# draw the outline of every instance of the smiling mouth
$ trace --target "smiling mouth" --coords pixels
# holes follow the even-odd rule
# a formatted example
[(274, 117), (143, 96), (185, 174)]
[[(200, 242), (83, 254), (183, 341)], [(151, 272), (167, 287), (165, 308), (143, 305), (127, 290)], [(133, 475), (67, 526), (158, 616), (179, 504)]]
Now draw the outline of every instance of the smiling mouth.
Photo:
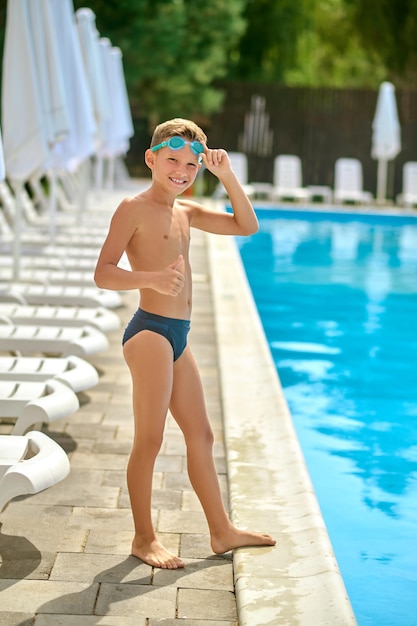
[(176, 184), (185, 184), (187, 181), (184, 179), (178, 179), (171, 177), (170, 176), (170, 180), (171, 180)]

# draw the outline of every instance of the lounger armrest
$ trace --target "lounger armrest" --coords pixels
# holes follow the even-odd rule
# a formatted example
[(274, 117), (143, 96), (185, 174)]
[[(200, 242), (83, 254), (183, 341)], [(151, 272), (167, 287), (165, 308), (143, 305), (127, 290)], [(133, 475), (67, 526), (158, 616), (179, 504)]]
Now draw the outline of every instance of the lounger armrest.
[(98, 373), (94, 366), (87, 361), (75, 355), (70, 355), (68, 358), (68, 366), (66, 370), (56, 375), (54, 379), (70, 387), (73, 391), (77, 392), (92, 388), (99, 383), (99, 378)]
[(69, 474), (70, 468), (69, 460), (64, 450), (48, 436), (38, 431), (30, 431), (25, 437), (29, 442), (29, 450), (34, 456), (28, 459), (24, 459), (11, 466), (4, 475), (0, 483), (0, 512), (11, 499), (18, 496), (37, 493), (50, 487), (61, 481)]
[(19, 293), (15, 292), (11, 287), (10, 289), (10, 284), (0, 285), (0, 302), (10, 302), (25, 305), (28, 303), (23, 296)]
[(106, 336), (100, 331), (92, 326), (87, 325), (82, 327), (83, 334), (82, 341), (74, 341), (74, 343), (69, 343), (66, 349), (61, 353), (65, 356), (75, 355), (81, 357), (90, 355), (98, 352), (107, 350), (109, 347), (109, 343)]
[(48, 423), (55, 420), (70, 415), (79, 409), (79, 402), (75, 393), (66, 385), (55, 379), (51, 379), (45, 382), (45, 395), (27, 403), (23, 409), (21, 417), (19, 416), (13, 429), (12, 434), (17, 435), (24, 434), (29, 427), (39, 423)]
[(312, 195), (309, 189), (303, 187), (295, 188), (276, 186), (274, 186), (271, 193), (273, 198), (278, 199), (282, 199), (291, 198), (295, 200), (310, 200)]
[(119, 316), (115, 313), (103, 307), (96, 307), (96, 316), (92, 319), (91, 324), (103, 332), (109, 332), (120, 329), (121, 325), (121, 320)]

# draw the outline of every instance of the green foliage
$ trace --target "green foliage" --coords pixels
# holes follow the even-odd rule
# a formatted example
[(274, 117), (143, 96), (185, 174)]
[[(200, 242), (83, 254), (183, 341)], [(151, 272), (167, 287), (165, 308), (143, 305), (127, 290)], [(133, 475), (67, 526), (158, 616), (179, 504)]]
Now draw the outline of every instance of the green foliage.
[(96, 13), (98, 31), (122, 49), (126, 78), (131, 98), (149, 120), (151, 127), (164, 119), (175, 116), (190, 117), (200, 121), (220, 107), (223, 94), (212, 86), (214, 80), (225, 75), (229, 50), (236, 42), (244, 30), (242, 15), (245, 0), (179, 0), (89, 0), (86, 4), (77, 0), (75, 6), (87, 5)]
[(294, 67), (297, 61), (297, 45), (298, 35), (306, 25), (306, 8), (309, 0), (248, 0), (244, 13), (244, 17), (247, 23), (247, 27), (237, 47), (233, 52), (231, 56), (230, 76), (242, 80), (265, 82), (282, 82), (288, 69)]
[(405, 84), (416, 83), (417, 75), (417, 0), (344, 0), (345, 5), (349, 8), (352, 18), (352, 22), (359, 36), (364, 49), (369, 53), (378, 57), (386, 67), (389, 74), (389, 78), (399, 84)]
[[(247, 29), (240, 41), (238, 47), (231, 55), (232, 63), (229, 76), (243, 80), (252, 80), (260, 82), (279, 82), (290, 85), (309, 86), (325, 86), (342, 87), (375, 86), (387, 76), (383, 62), (370, 50), (363, 45), (353, 18), (353, 8), (348, 3), (356, 5), (359, 0), (260, 0), (249, 0), (244, 15), (247, 22)], [(368, 0), (363, 0), (364, 6)]]
[(387, 78), (385, 66), (377, 56), (364, 47), (353, 20), (350, 8), (341, 0), (312, 0), (310, 8), (308, 26), (298, 35), (297, 64), (292, 68), (287, 68), (285, 75), (285, 82), (290, 85), (308, 86), (345, 87), (378, 87), (381, 81)]

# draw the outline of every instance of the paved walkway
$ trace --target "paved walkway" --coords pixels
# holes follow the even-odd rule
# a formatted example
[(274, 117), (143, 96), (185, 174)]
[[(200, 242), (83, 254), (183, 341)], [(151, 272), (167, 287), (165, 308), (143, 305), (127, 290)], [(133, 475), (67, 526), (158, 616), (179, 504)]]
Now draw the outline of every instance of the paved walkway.
[[(279, 540), (276, 548), (246, 549), (220, 557), (211, 554), (206, 520), (188, 480), (183, 438), (172, 418), (168, 419), (163, 447), (156, 466), (153, 506), (154, 523), (163, 542), (185, 560), (185, 569), (170, 572), (154, 569), (129, 556), (133, 530), (125, 474), (132, 438), (131, 383), (120, 348), (121, 330), (109, 334), (110, 349), (90, 360), (101, 373), (99, 385), (80, 396), (81, 408), (76, 414), (43, 429), (63, 446), (70, 458), (71, 472), (64, 482), (36, 496), (13, 501), (0, 517), (0, 626), (175, 626), (276, 626), (354, 626), (355, 621), (302, 458), (279, 382), (231, 238), (216, 238), (197, 231), (192, 233), (191, 254), (194, 282), (194, 305), (190, 341), (202, 375), (210, 417), (215, 433), (215, 456), (226, 503), (230, 501), (233, 520), (240, 526), (269, 532)], [(136, 294), (123, 293), (124, 306), (118, 311), (124, 327), (137, 305)], [(106, 209), (114, 208), (118, 194), (108, 194), (101, 200)], [(0, 424), (0, 432), (10, 432), (10, 426)]]
[[(0, 552), (2, 560), (0, 572), (0, 626), (88, 626), (93, 625), (124, 626), (170, 626), (180, 619), (185, 626), (236, 626), (237, 618), (231, 554), (219, 558), (211, 554), (205, 517), (187, 478), (184, 439), (172, 418), (168, 420), (163, 448), (157, 461), (154, 485), (154, 519), (158, 533), (167, 547), (180, 554), (187, 568), (174, 572), (154, 569), (129, 556), (133, 527), (126, 486), (125, 471), (132, 439), (131, 382), (120, 349), (121, 330), (109, 334), (110, 350), (90, 359), (101, 373), (99, 385), (80, 397), (82, 405), (79, 411), (68, 419), (59, 421), (44, 430), (64, 447), (70, 457), (71, 469), (69, 477), (59, 485), (32, 497), (13, 501), (1, 516)], [(213, 313), (204, 236), (193, 236), (194, 310), (190, 341), (199, 364), (207, 396), (207, 402), (216, 437), (215, 458), (227, 502), (227, 483)], [(136, 294), (124, 293), (124, 307), (118, 311), (124, 326), (137, 306)]]

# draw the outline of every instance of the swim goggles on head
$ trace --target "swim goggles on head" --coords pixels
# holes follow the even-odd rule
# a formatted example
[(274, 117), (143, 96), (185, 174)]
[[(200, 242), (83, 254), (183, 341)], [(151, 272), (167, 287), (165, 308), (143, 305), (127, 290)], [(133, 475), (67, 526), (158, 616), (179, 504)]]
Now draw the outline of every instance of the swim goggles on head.
[(183, 138), (179, 136), (174, 136), (163, 142), (151, 148), (152, 151), (156, 151), (164, 147), (167, 147), (174, 151), (182, 149), (186, 144), (190, 145), (190, 148), (195, 155), (200, 155), (204, 152), (204, 148), (203, 144), (199, 141), (188, 141)]

